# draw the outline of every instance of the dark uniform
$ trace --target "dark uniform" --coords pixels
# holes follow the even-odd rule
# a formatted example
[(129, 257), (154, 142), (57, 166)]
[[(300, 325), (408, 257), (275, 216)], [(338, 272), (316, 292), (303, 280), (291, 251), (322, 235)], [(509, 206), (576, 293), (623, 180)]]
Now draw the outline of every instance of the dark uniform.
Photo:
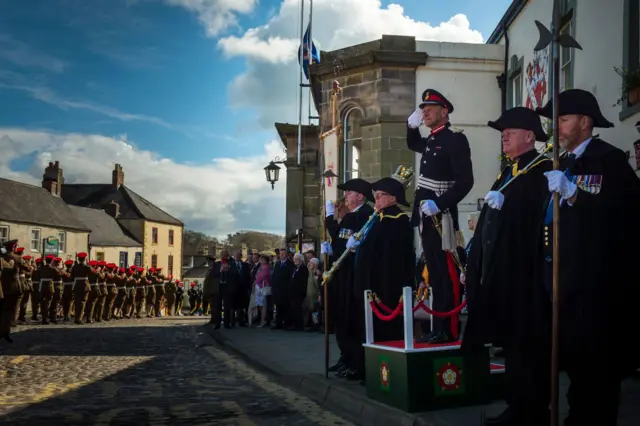
[[(454, 289), (447, 258), (448, 254), (442, 248), (442, 240), (431, 218), (423, 214), (420, 209), (422, 201), (431, 200), (436, 204), (440, 212), (436, 216), (442, 224), (442, 213), (449, 213), (453, 221), (455, 231), (459, 232), (457, 204), (472, 190), (474, 182), (469, 142), (464, 134), (458, 130), (451, 130), (449, 122), (431, 130), (431, 134), (426, 138), (422, 137), (418, 128), (407, 127), (407, 144), (409, 149), (422, 154), (411, 223), (415, 227), (421, 227), (421, 239), (429, 276), (429, 285), (433, 290), (433, 310), (440, 312), (447, 312), (455, 308), (461, 301), (461, 296), (455, 299), (453, 294), (462, 294), (458, 289)], [(460, 332), (452, 324), (451, 317), (442, 318), (436, 317), (433, 320), (433, 332), (429, 335), (427, 340), (433, 343), (448, 341)], [(435, 90), (428, 89), (423, 94), (421, 108), (427, 105), (440, 105), (452, 112), (454, 108), (448, 100)]]
[(75, 309), (75, 324), (82, 324), (82, 320), (85, 315), (85, 307), (91, 291), (91, 287), (89, 279), (95, 274), (94, 270), (84, 262), (88, 254), (83, 252), (77, 254), (77, 263), (71, 268), (71, 273), (74, 283), (72, 287)]
[(13, 341), (10, 336), (11, 326), (14, 321), (19, 300), (22, 293), (22, 289), (19, 277), (20, 265), (19, 267), (20, 257), (13, 252), (19, 240), (11, 240), (4, 243), (4, 246), (8, 252), (0, 257), (1, 270), (0, 271), (0, 279), (3, 297), (2, 302), (2, 310), (0, 318), (0, 338), (4, 338), (8, 343)]
[[(560, 365), (571, 381), (567, 396), (569, 407), (569, 416), (565, 423), (569, 426), (590, 424), (612, 426), (616, 424), (622, 377), (640, 366), (640, 355), (637, 344), (631, 336), (637, 335), (637, 319), (635, 314), (640, 294), (638, 279), (630, 270), (639, 257), (639, 228), (634, 225), (640, 215), (640, 181), (630, 166), (626, 154), (621, 150), (594, 136), (586, 140), (561, 159), (559, 171), (550, 173), (557, 177), (563, 173), (576, 189), (574, 202), (562, 202), (560, 209), (560, 270), (559, 283)], [(559, 97), (559, 115), (584, 115), (593, 119), (593, 127), (609, 128), (614, 126), (602, 116), (596, 98), (590, 93), (576, 88), (561, 93)], [(550, 196), (544, 207), (549, 211), (539, 232), (543, 242), (544, 256), (540, 263), (545, 286), (551, 296), (553, 280), (552, 224), (553, 210)], [(544, 117), (552, 117), (552, 101), (536, 111)], [(549, 175), (549, 186), (554, 185), (554, 179)]]
[[(546, 389), (550, 386), (548, 370), (544, 368), (549, 359), (550, 301), (538, 274), (535, 260), (540, 252), (539, 225), (545, 214), (543, 203), (548, 195), (547, 180), (544, 173), (551, 169), (552, 163), (547, 157), (539, 158), (532, 141), (530, 150), (512, 159), (513, 163), (503, 169), (491, 188), (477, 223), (466, 266), (466, 285), (469, 313), (462, 346), (465, 351), (482, 351), (487, 343), (502, 347), (506, 366), (506, 384), (505, 399), (509, 408), (497, 417), (488, 419), (487, 424), (529, 426), (543, 426), (549, 418), (548, 408), (549, 400), (531, 389)], [(500, 131), (507, 129), (524, 129), (534, 133), (536, 140), (544, 142), (548, 139), (542, 128), (539, 117), (532, 109), (518, 107), (505, 111), (496, 122), (489, 122), (488, 126)], [(502, 191), (502, 206), (491, 205), (490, 197), (508, 182), (511, 184)], [(517, 174), (531, 164), (526, 174)]]
[(71, 304), (73, 299), (73, 286), (74, 282), (71, 273), (72, 268), (74, 264), (74, 260), (66, 260), (65, 263), (66, 270), (63, 274), (63, 287), (61, 305), (62, 303), (62, 311), (63, 321), (69, 321), (70, 317)]
[(182, 309), (184, 297), (184, 284), (182, 283), (178, 280), (176, 280), (176, 286), (177, 284), (176, 293), (176, 298), (175, 315), (177, 316), (182, 314)]
[[(337, 364), (329, 368), (329, 371), (335, 371), (339, 377), (351, 377), (357, 375), (351, 341), (359, 341), (359, 334), (349, 335), (349, 323), (356, 321), (352, 307), (354, 303), (362, 303), (361, 298), (353, 298), (353, 284), (355, 256), (351, 253), (343, 261), (332, 280), (327, 285), (334, 286), (335, 296), (328, 307), (329, 311), (334, 318), (334, 327), (338, 346), (340, 350), (340, 358)], [(346, 244), (350, 237), (359, 232), (373, 213), (373, 209), (367, 202), (374, 202), (370, 183), (362, 179), (352, 179), (338, 186), (341, 191), (354, 191), (365, 196), (364, 203), (355, 210), (346, 214), (339, 224), (334, 215), (327, 216), (325, 220), (327, 230), (332, 238), (332, 247), (334, 259), (340, 258), (346, 249)]]
[[(365, 362), (363, 343), (365, 342), (364, 291), (369, 290), (379, 296), (382, 301), (389, 306), (397, 306), (405, 286), (411, 286), (414, 280), (415, 256), (413, 242), (413, 231), (409, 217), (395, 204), (380, 209), (380, 213), (364, 232), (364, 238), (356, 251), (354, 271), (354, 284), (352, 290), (353, 303), (351, 307), (354, 311), (353, 316), (354, 321), (349, 325), (355, 328), (350, 332), (358, 335), (358, 339), (353, 341), (353, 351), (358, 374), (351, 377), (365, 379)], [(386, 322), (374, 317), (373, 322), (374, 340), (378, 342), (401, 340), (403, 336), (403, 326), (402, 317)], [(395, 197), (399, 204), (410, 206), (405, 199), (403, 183), (389, 176), (370, 185), (373, 191), (384, 192)]]

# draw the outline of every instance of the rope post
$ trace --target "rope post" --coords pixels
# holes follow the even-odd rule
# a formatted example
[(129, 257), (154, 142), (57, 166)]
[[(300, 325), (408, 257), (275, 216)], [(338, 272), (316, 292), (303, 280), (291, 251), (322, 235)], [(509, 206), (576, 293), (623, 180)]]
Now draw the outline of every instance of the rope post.
[(373, 315), (370, 303), (369, 302), (369, 298), (371, 294), (371, 290), (364, 290), (364, 301), (365, 323), (365, 331), (366, 341), (365, 339), (366, 344), (373, 344), (374, 340), (373, 325)]
[[(433, 309), (433, 289), (429, 288), (428, 306), (432, 311)], [(431, 332), (435, 331), (434, 330), (434, 316), (431, 314), (429, 314)]]
[(408, 286), (403, 288), (403, 307), (404, 329), (404, 334), (405, 350), (409, 350), (414, 349), (414, 341), (413, 318), (413, 302), (412, 304), (413, 299), (412, 288)]

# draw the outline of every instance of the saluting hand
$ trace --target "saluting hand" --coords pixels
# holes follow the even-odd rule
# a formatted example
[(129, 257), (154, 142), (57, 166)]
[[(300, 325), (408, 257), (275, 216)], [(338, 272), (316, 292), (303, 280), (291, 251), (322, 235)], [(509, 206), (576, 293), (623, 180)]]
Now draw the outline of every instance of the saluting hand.
[(335, 214), (335, 206), (333, 201), (329, 200), (327, 200), (325, 206), (325, 210), (326, 218)]
[(420, 127), (422, 120), (423, 114), (421, 109), (419, 108), (418, 108), (409, 116), (408, 121), (408, 126), (411, 128), (415, 128), (413, 129)]

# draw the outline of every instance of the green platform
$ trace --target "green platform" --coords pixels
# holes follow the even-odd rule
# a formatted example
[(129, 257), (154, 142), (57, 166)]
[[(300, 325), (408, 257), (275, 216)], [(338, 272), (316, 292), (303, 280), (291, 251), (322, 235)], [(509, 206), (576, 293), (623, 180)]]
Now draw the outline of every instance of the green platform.
[(367, 397), (408, 412), (418, 412), (473, 405), (487, 404), (502, 395), (504, 370), (496, 365), (491, 369), (488, 348), (472, 355), (461, 354), (459, 342), (447, 345), (431, 345), (417, 344), (415, 349), (405, 350), (403, 342), (392, 342), (381, 344), (365, 344)]

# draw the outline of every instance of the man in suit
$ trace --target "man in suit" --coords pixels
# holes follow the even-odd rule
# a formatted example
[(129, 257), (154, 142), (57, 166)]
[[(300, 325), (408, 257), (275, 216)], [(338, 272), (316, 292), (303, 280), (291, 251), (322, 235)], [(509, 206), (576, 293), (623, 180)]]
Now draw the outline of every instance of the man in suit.
[(295, 268), (294, 264), (289, 258), (286, 246), (278, 251), (279, 260), (275, 262), (272, 278), (272, 291), (273, 301), (276, 306), (276, 314), (273, 329), (281, 329), (290, 325), (289, 310), (289, 283)]
[(246, 321), (247, 317), (246, 313), (249, 305), (251, 288), (250, 283), (251, 269), (250, 265), (242, 260), (242, 251), (236, 251), (234, 258), (236, 268), (238, 272), (238, 281), (234, 290), (235, 301), (234, 301), (235, 317), (231, 320), (234, 321), (237, 319), (239, 326), (243, 327), (246, 326)]

